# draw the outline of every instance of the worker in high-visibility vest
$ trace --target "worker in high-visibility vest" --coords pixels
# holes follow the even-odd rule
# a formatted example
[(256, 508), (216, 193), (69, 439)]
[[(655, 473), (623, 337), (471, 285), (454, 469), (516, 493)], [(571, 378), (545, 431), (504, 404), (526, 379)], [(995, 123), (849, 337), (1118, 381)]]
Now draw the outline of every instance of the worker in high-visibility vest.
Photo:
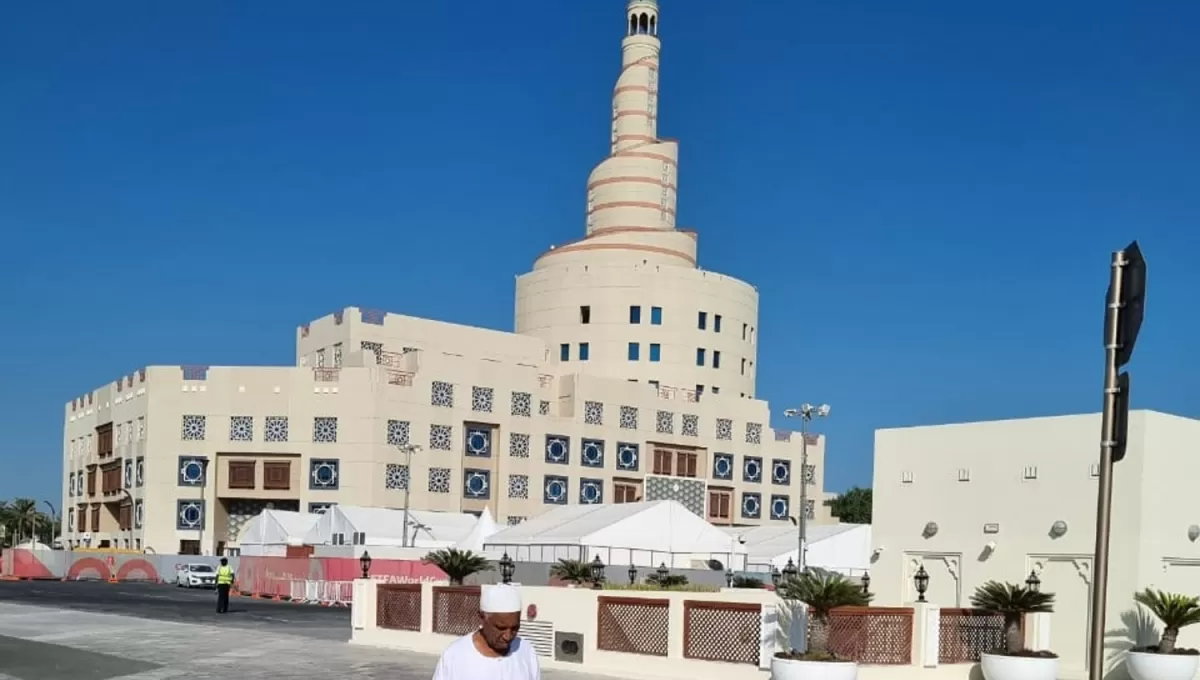
[(234, 581), (234, 573), (232, 569), (228, 564), (227, 558), (221, 557), (216, 576), (216, 586), (218, 595), (217, 608), (217, 614), (223, 614), (228, 612), (230, 591)]

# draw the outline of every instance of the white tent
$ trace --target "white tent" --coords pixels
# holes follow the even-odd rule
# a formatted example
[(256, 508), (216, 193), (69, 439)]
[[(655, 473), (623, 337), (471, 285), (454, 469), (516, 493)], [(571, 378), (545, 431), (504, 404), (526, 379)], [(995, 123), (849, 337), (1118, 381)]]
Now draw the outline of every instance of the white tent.
[(495, 522), (489, 510), (485, 508), (469, 534), (454, 545), (455, 548), (477, 552), (482, 552), (485, 540), (498, 532), (500, 528)]
[(562, 559), (591, 560), (598, 555), (605, 564), (656, 567), (664, 563), (673, 568), (708, 568), (707, 561), (716, 560), (737, 570), (745, 569), (746, 550), (736, 540), (697, 516), (675, 501), (662, 501), (601, 505), (573, 505), (560, 507), (498, 532), (486, 540), (484, 546), (489, 554), (508, 553), (513, 560), (551, 563)]
[[(335, 505), (317, 517), (316, 523), (306, 535), (306, 543), (314, 545), (333, 545), (400, 546), (404, 545), (404, 511), (382, 508)], [(472, 514), (409, 510), (409, 542), (412, 547), (434, 549), (451, 547), (469, 536), (480, 519)]]
[[(844, 524), (821, 525), (811, 524), (807, 528), (807, 565), (817, 567), (857, 577), (870, 568), (872, 534), (870, 525)], [(796, 563), (798, 552), (798, 528), (793, 524), (752, 527), (729, 527), (724, 529), (725, 533), (743, 543), (748, 555), (748, 570), (767, 572), (774, 568), (784, 569), (789, 559)]]
[(253, 556), (286, 556), (286, 547), (304, 545), (306, 536), (320, 516), (311, 514), (270, 509), (266, 509), (246, 523), (239, 536), (239, 547), (242, 555)]

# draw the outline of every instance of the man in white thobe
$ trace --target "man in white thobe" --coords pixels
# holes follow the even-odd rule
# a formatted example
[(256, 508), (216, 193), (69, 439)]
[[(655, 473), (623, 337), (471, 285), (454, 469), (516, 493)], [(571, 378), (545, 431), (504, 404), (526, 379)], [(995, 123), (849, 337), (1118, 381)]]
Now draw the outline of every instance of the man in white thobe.
[(540, 680), (540, 667), (532, 646), (519, 636), (522, 603), (519, 588), (511, 585), (483, 586), (480, 604), (480, 629), (452, 642), (443, 653), (434, 672), (433, 680)]

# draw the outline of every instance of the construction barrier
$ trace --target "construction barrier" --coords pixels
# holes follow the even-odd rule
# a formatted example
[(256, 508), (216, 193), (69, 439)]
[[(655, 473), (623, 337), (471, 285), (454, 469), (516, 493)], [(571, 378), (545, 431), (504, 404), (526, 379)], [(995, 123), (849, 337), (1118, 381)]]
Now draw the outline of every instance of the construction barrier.
[(306, 580), (307, 581), (292, 581), (290, 589), (291, 594), (290, 600), (296, 603), (326, 606), (350, 606), (353, 596), (353, 582), (343, 581), (330, 582)]

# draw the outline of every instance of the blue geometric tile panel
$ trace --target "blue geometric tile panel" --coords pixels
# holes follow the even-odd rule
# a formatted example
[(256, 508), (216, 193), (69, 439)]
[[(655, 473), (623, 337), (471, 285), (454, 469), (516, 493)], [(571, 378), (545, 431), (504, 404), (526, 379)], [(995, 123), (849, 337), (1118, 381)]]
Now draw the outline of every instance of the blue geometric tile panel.
[(728, 480), (732, 479), (733, 473), (734, 459), (732, 454), (720, 453), (715, 453), (713, 460), (713, 478), (717, 479)]
[(772, 461), (772, 483), (785, 485), (790, 483), (791, 475), (791, 462), (787, 460), (776, 459)]
[(308, 503), (308, 514), (323, 514), (337, 503), (322, 502), (324, 503)]
[(746, 492), (742, 493), (741, 512), (743, 518), (753, 519), (757, 519), (761, 517), (761, 494), (754, 492)]
[(135, 485), (138, 487), (142, 487), (144, 483), (144, 458), (139, 457), (136, 459), (135, 478)]
[(178, 470), (178, 485), (198, 487), (202, 485), (204, 481), (207, 459), (202, 456), (180, 456), (178, 459), (179, 463)]
[(770, 515), (771, 519), (787, 519), (789, 516), (789, 510), (790, 498), (785, 495), (771, 495)]
[(640, 456), (639, 445), (635, 443), (618, 442), (617, 447), (617, 468), (621, 470), (630, 471), (635, 471), (639, 470), (640, 462)]
[(600, 479), (594, 479), (584, 478), (580, 480), (580, 495), (579, 502), (582, 504), (602, 504), (604, 501), (604, 481)]
[(135, 502), (134, 517), (134, 528), (139, 529), (144, 526), (144, 505), (143, 500), (140, 499)]
[(545, 457), (545, 461), (549, 463), (566, 465), (569, 464), (569, 438), (564, 436), (556, 435), (546, 435)]
[(134, 460), (132, 459), (126, 459), (124, 463), (124, 488), (129, 489), (133, 487), (135, 473)]
[(463, 472), (464, 477), (464, 493), (465, 497), (475, 499), (486, 499), (490, 498), (490, 471), (466, 468)]
[(743, 466), (743, 481), (748, 482), (761, 482), (763, 473), (762, 461), (761, 457), (751, 456), (747, 456), (744, 461)]
[(340, 478), (339, 459), (310, 459), (309, 490), (335, 490), (339, 488)]
[(465, 444), (465, 454), (469, 456), (482, 457), (490, 457), (491, 453), (492, 433), (491, 428), (473, 427), (468, 427), (466, 431)]
[(205, 501), (201, 500), (177, 500), (177, 530), (200, 530), (204, 528), (205, 522)]
[(583, 439), (581, 447), (581, 464), (586, 467), (600, 468), (604, 468), (604, 441), (592, 439)]
[(544, 479), (544, 489), (543, 500), (545, 504), (567, 505), (568, 501), (569, 485), (567, 477), (563, 476), (547, 475)]

